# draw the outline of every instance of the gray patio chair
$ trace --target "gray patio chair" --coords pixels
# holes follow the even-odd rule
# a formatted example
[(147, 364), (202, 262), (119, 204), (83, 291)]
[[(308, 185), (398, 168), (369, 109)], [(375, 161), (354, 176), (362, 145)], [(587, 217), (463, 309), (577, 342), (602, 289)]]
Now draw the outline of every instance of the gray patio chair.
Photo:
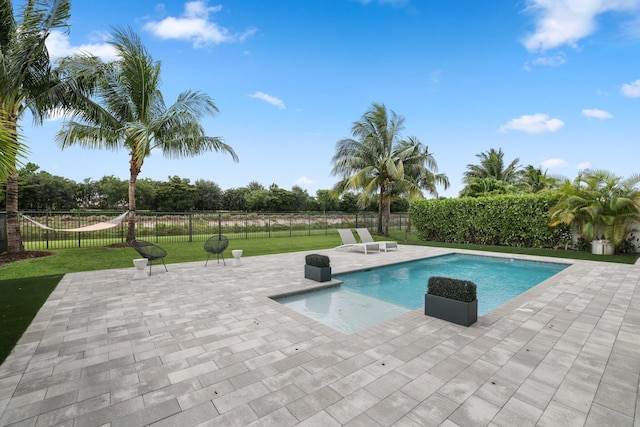
[(149, 259), (149, 275), (151, 275), (151, 269), (152, 261), (161, 260), (164, 267), (166, 272), (168, 272), (164, 259), (167, 255), (166, 251), (160, 247), (150, 242), (145, 241), (143, 240), (135, 239), (131, 241), (131, 246), (144, 258)]
[(227, 266), (226, 265), (223, 254), (224, 250), (228, 247), (229, 243), (228, 239), (223, 235), (218, 235), (210, 237), (204, 244), (204, 249), (208, 254), (207, 260), (205, 264), (205, 268), (207, 266), (209, 258), (212, 254), (216, 254), (219, 262), (220, 257), (222, 257), (223, 265)]

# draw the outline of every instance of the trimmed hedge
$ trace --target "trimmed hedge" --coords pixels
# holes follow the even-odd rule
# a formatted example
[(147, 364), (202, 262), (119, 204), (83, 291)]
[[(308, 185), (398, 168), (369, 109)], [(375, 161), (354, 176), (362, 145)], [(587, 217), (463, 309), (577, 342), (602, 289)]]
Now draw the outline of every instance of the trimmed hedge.
[(476, 300), (477, 296), (477, 288), (476, 284), (470, 281), (437, 276), (429, 277), (427, 289), (427, 294), (460, 301), (468, 303)]
[(305, 256), (305, 263), (308, 265), (317, 267), (322, 268), (326, 267), (330, 267), (330, 260), (328, 256), (319, 254), (310, 254)]
[(418, 200), (412, 202), (409, 209), (412, 223), (419, 238), (428, 241), (454, 243), (537, 248), (567, 248), (571, 243), (571, 235), (569, 227), (563, 225), (555, 227), (549, 225), (549, 209), (556, 204), (557, 198), (546, 195), (524, 194), (474, 198)]

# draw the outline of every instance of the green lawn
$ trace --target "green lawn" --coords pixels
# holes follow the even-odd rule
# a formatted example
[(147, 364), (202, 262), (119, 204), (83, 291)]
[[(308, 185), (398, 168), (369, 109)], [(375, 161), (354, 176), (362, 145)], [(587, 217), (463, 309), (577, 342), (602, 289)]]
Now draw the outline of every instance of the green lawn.
[(0, 281), (0, 293), (1, 297), (0, 310), (0, 363), (2, 363), (20, 338), (50, 294), (62, 278), (63, 274), (53, 275)]
[[(132, 248), (93, 247), (55, 250), (51, 251), (51, 256), (20, 261), (0, 267), (0, 306), (2, 310), (0, 316), (0, 363), (4, 360), (50, 294), (65, 273), (132, 267), (132, 259), (140, 257)], [(338, 234), (326, 236), (287, 237), (266, 239), (230, 240), (229, 248), (225, 252), (229, 257), (232, 249), (242, 249), (244, 257), (269, 254), (333, 248), (341, 244)], [(613, 255), (609, 256), (593, 255), (587, 252), (516, 248), (472, 245), (457, 245), (418, 241), (415, 237), (402, 232), (392, 233), (391, 238), (403, 244), (408, 244), (510, 253), (633, 264), (638, 259), (638, 255)], [(204, 260), (208, 257), (201, 242), (196, 243), (161, 243), (169, 255), (165, 258), (166, 264)]]

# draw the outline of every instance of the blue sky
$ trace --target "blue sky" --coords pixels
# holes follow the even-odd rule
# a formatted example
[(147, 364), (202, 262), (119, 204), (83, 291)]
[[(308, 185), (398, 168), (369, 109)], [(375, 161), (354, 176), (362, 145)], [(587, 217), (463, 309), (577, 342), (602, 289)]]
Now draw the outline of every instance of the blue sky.
[[(530, 164), (572, 179), (581, 168), (606, 169), (624, 177), (640, 172), (638, 142), (640, 131), (640, 0), (459, 0), (437, 1), (397, 0), (297, 0), (190, 1), (126, 1), (92, 2), (73, 0), (69, 34), (54, 33), (47, 44), (54, 58), (84, 49), (109, 60), (113, 54), (105, 42), (114, 27), (130, 27), (140, 35), (153, 57), (162, 63), (162, 88), (167, 104), (173, 103), (179, 93), (190, 88), (210, 94), (221, 113), (202, 122), (209, 135), (222, 137), (239, 154), (239, 164), (219, 152), (181, 160), (164, 159), (158, 151), (145, 161), (140, 177), (165, 180), (170, 176), (215, 181), (223, 190), (247, 185), (251, 180), (288, 189), (297, 184), (314, 196), (317, 189), (330, 189), (339, 178), (331, 175), (331, 161), (337, 141), (350, 136), (351, 125), (376, 101), (406, 118), (404, 136), (415, 136), (433, 152), (440, 171), (449, 175), (450, 190), (439, 189), (440, 196), (457, 197), (466, 165), (477, 162), (476, 154), (501, 147), (508, 162), (518, 157), (522, 166)], [(45, 171), (81, 182), (110, 174), (128, 180), (128, 153), (75, 149), (59, 150), (53, 139), (62, 122), (55, 119), (36, 129), (28, 118), (21, 123), (31, 151), (28, 159)]]

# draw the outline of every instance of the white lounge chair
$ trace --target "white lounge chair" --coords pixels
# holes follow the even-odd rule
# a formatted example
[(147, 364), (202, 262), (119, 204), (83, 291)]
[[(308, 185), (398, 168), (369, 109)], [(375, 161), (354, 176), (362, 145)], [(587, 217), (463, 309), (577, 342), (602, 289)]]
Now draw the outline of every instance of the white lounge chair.
[(363, 228), (357, 228), (356, 231), (362, 243), (371, 244), (369, 243), (374, 243), (379, 245), (379, 250), (384, 250), (386, 253), (388, 249), (398, 249), (397, 242), (393, 241), (375, 241), (368, 230), (369, 229)]
[(335, 249), (350, 248), (363, 249), (365, 254), (367, 254), (371, 251), (379, 251), (380, 246), (376, 243), (361, 243), (357, 242), (351, 230), (349, 229), (337, 229), (342, 241), (342, 245), (335, 248)]

